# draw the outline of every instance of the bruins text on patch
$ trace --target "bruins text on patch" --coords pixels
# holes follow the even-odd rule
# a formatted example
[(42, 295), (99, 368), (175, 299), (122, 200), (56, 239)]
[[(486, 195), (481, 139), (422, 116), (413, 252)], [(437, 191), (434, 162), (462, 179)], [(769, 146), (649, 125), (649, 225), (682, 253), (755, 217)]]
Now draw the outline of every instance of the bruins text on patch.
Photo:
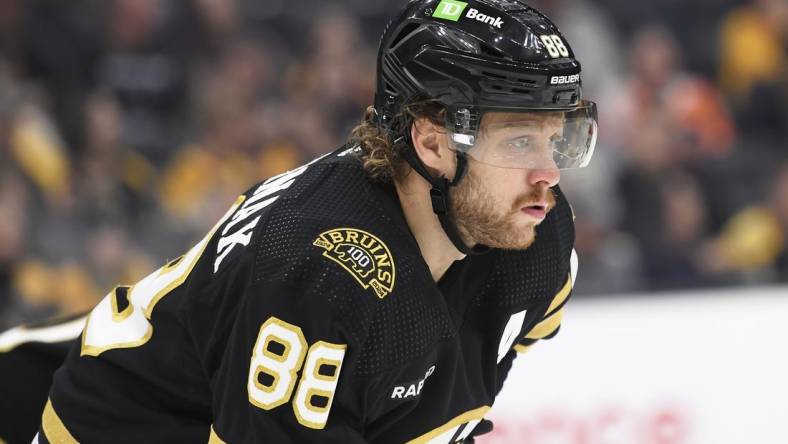
[(389, 249), (379, 238), (367, 232), (351, 228), (339, 228), (323, 232), (312, 244), (324, 249), (323, 256), (336, 262), (351, 274), (364, 289), (372, 288), (377, 296), (382, 299), (392, 291), (395, 283), (395, 264)]

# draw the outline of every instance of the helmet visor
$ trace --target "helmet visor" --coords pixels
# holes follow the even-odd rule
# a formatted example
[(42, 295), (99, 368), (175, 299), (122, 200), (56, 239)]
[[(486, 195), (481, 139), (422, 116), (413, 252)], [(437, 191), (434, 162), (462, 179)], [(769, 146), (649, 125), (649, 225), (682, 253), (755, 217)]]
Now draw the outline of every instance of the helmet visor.
[(463, 131), (463, 127), (456, 125), (449, 125), (449, 143), (451, 148), (464, 153), (476, 161), (498, 167), (520, 169), (568, 169), (585, 167), (589, 163), (594, 151), (598, 129), (596, 106), (593, 102), (583, 101), (579, 107), (571, 110), (481, 110), (482, 118), (477, 131)]

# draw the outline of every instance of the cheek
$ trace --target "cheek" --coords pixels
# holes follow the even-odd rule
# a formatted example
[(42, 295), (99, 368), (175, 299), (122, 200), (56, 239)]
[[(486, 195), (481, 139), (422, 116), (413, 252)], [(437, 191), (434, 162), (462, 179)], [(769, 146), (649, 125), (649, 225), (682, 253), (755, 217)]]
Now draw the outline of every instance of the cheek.
[(521, 193), (524, 181), (522, 177), (522, 170), (516, 169), (499, 168), (491, 174), (490, 181), (491, 186), (498, 190), (501, 196), (513, 196)]
[(523, 192), (522, 180), (514, 173), (520, 170), (516, 170), (497, 168), (490, 168), (481, 178), (487, 191), (495, 206), (499, 208), (504, 208), (508, 209)]

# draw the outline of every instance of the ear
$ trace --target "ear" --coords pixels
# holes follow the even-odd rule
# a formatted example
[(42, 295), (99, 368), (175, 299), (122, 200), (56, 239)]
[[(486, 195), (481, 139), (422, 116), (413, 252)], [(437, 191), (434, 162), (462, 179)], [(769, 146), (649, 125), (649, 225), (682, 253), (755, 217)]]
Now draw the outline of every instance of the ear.
[(411, 126), (411, 139), (415, 150), (418, 156), (430, 172), (436, 177), (446, 176), (450, 179), (454, 174), (456, 166), (456, 159), (454, 153), (449, 149), (448, 142), (448, 136), (444, 128), (434, 123), (426, 118), (417, 118)]

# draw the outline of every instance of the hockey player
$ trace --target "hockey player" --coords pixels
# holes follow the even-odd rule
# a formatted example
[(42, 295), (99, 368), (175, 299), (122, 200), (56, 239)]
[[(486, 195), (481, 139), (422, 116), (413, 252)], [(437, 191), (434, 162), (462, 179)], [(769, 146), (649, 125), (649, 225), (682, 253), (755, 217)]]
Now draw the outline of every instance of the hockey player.
[(597, 129), (595, 104), (581, 99), (580, 66), (559, 30), (545, 16), (521, 2), (510, 0), (414, 0), (386, 27), (379, 49), (375, 102), (347, 145), (295, 170), (267, 180), (243, 194), (202, 240), (180, 257), (130, 287), (118, 286), (90, 312), (79, 340), (55, 374), (36, 442), (204, 442), (341, 443), (462, 442), (485, 430), (479, 424), (492, 405), (519, 350), (556, 333), (575, 277), (573, 215), (558, 185), (561, 170), (586, 166), (593, 152)]

